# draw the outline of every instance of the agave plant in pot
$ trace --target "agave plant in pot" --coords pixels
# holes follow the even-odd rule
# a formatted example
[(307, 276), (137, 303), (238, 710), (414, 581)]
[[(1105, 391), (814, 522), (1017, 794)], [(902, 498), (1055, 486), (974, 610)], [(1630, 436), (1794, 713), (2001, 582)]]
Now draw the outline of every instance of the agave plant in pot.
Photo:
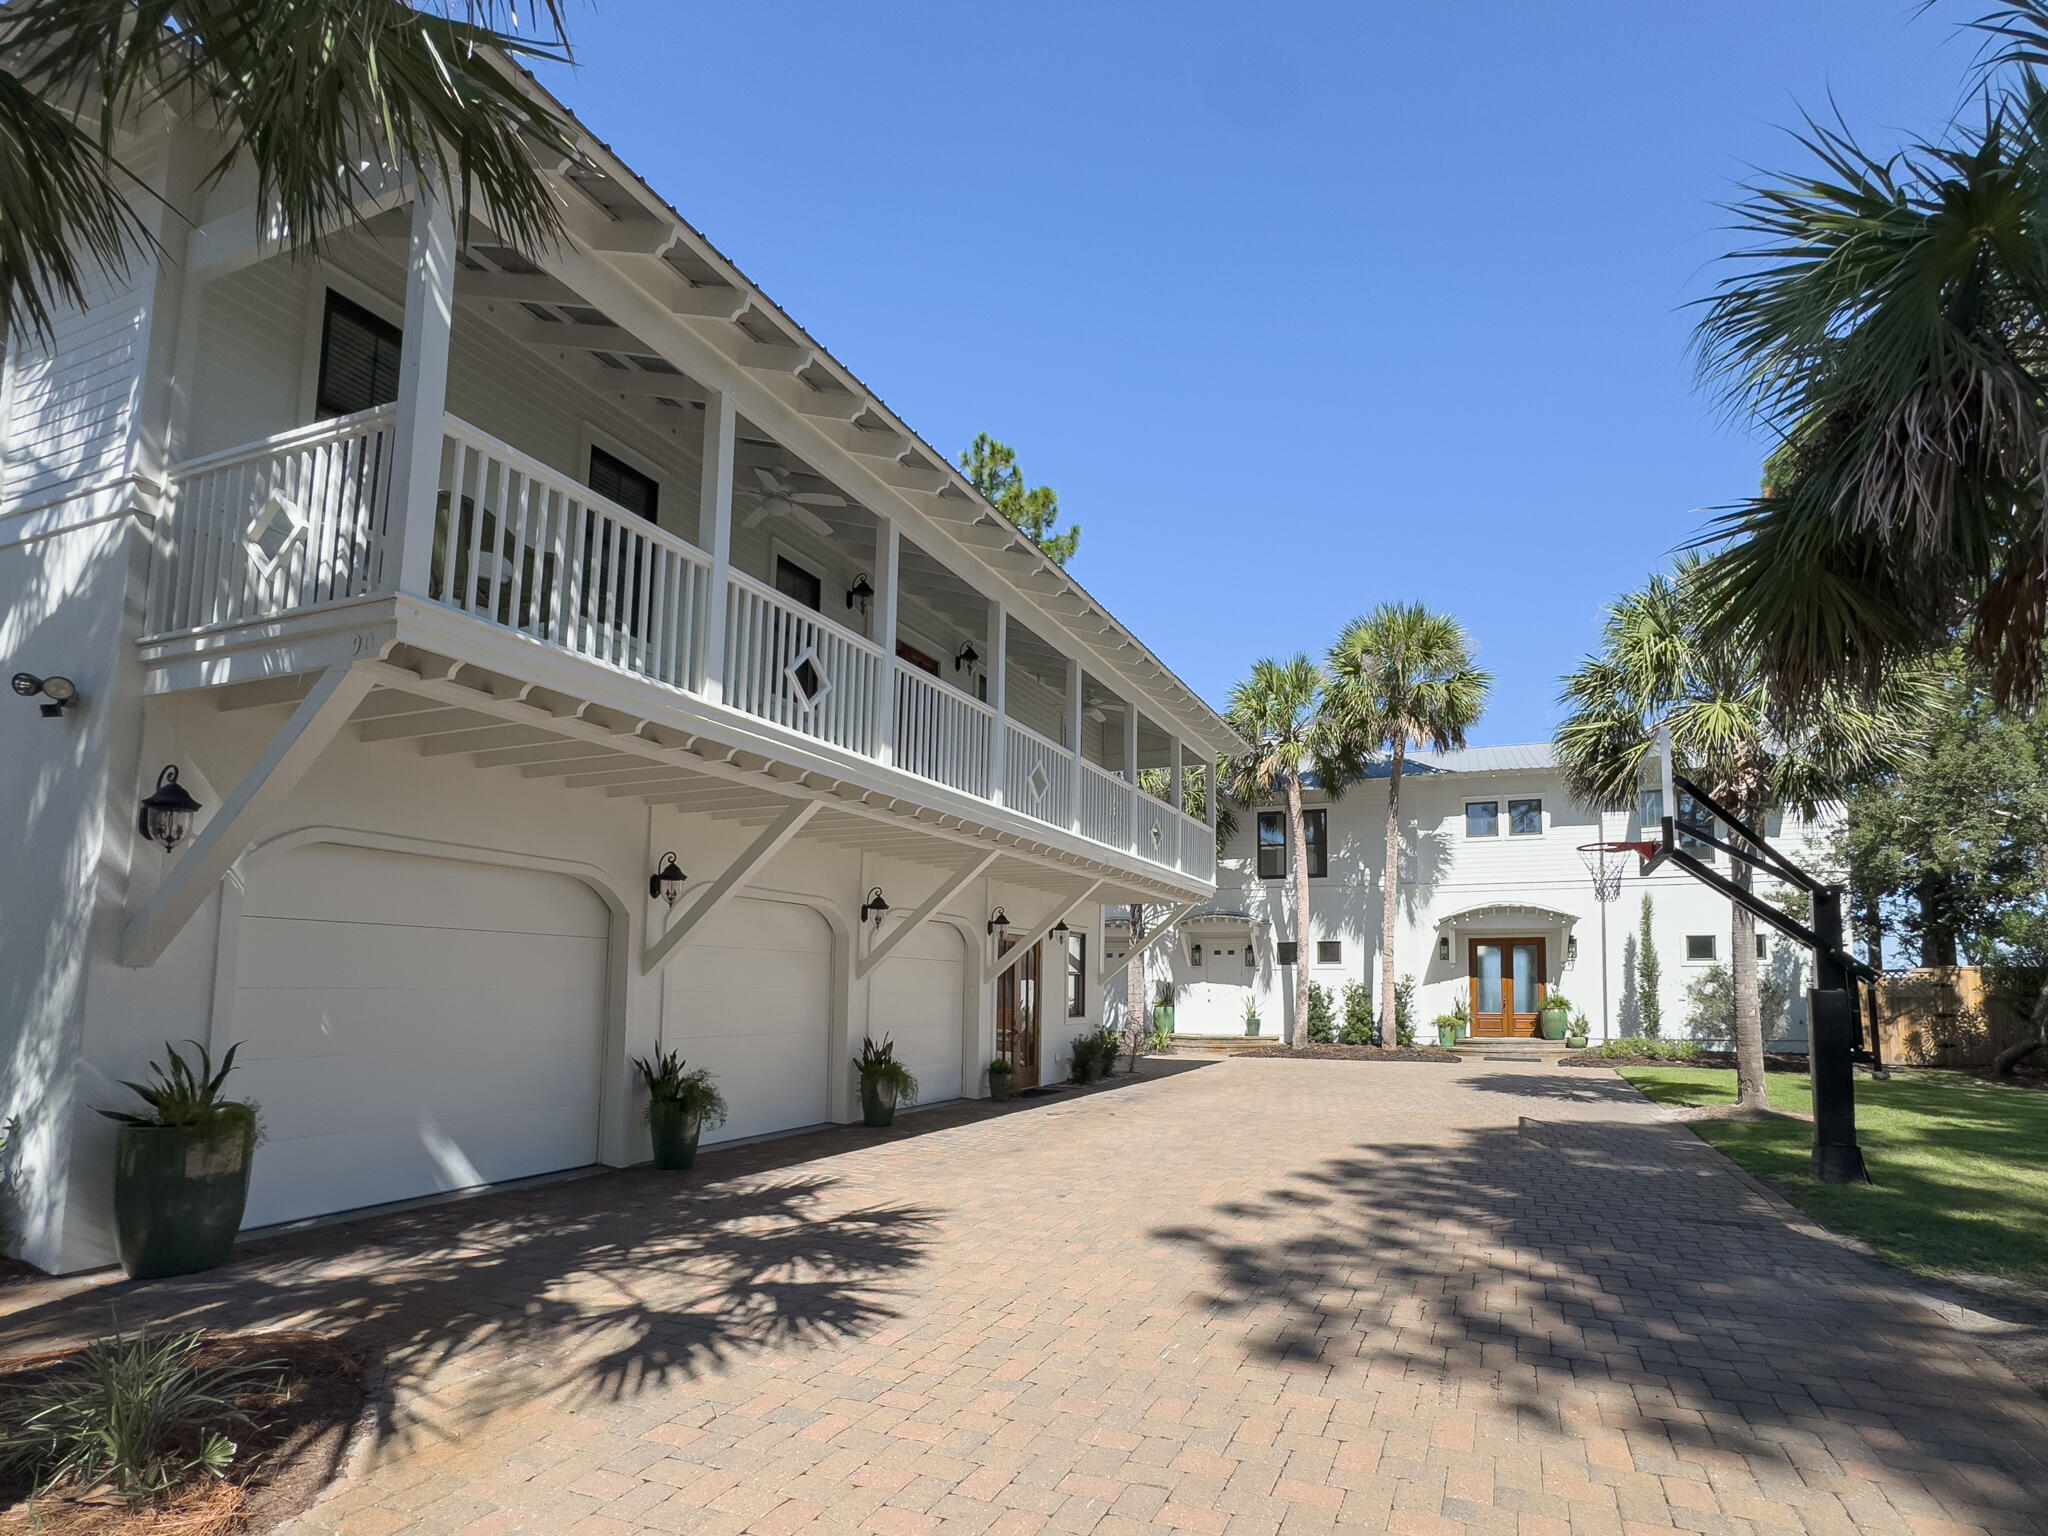
[(897, 1106), (914, 1103), (919, 1089), (918, 1082), (907, 1066), (896, 1058), (892, 1038), (886, 1036), (879, 1044), (870, 1037), (864, 1038), (862, 1053), (855, 1063), (859, 1079), (864, 1121), (867, 1126), (880, 1128), (891, 1125)]
[(1014, 1065), (1004, 1057), (996, 1057), (990, 1063), (988, 1069), (991, 1101), (1001, 1102), (1009, 1100), (1014, 1095), (1016, 1072)]
[(190, 1040), (197, 1065), (166, 1041), (166, 1061), (150, 1063), (151, 1082), (123, 1082), (144, 1102), (146, 1114), (101, 1108), (100, 1113), (119, 1123), (115, 1153), (114, 1212), (118, 1253), (125, 1273), (139, 1280), (207, 1271), (227, 1261), (245, 1210), (258, 1125), (257, 1105), (223, 1094), (240, 1045), (230, 1045), (216, 1070), (207, 1047)]
[(677, 1051), (657, 1052), (653, 1059), (635, 1058), (634, 1063), (649, 1094), (648, 1116), (655, 1167), (665, 1170), (687, 1169), (693, 1166), (702, 1129), (723, 1124), (729, 1109), (708, 1068), (689, 1069)]

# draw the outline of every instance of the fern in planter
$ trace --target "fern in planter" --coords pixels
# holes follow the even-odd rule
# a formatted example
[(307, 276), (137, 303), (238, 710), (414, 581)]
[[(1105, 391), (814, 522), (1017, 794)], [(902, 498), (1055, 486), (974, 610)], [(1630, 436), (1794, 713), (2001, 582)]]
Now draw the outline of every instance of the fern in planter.
[(723, 1124), (729, 1111), (726, 1101), (708, 1068), (689, 1069), (677, 1051), (657, 1052), (653, 1059), (635, 1058), (633, 1062), (649, 1094), (648, 1117), (655, 1165), (662, 1169), (686, 1169), (693, 1165), (702, 1129)]
[(892, 1038), (887, 1036), (878, 1044), (871, 1036), (864, 1038), (862, 1052), (855, 1065), (859, 1077), (865, 1124), (879, 1128), (891, 1124), (897, 1107), (914, 1103), (919, 1091), (918, 1081), (908, 1067), (896, 1058)]

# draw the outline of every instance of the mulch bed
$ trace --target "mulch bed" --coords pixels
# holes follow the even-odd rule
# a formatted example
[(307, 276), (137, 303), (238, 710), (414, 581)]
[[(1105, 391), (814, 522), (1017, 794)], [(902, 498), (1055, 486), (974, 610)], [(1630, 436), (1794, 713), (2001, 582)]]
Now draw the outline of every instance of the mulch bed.
[(1423, 1061), (1456, 1062), (1462, 1059), (1456, 1052), (1432, 1046), (1383, 1048), (1374, 1046), (1331, 1044), (1301, 1044), (1292, 1047), (1276, 1045), (1237, 1052), (1239, 1056), (1247, 1058), (1291, 1058), (1372, 1061)]
[(44, 1272), (24, 1261), (0, 1254), (0, 1288), (48, 1278)]
[[(1585, 1051), (1565, 1053), (1556, 1059), (1560, 1065), (1597, 1067), (1648, 1066), (1734, 1069), (1737, 1061), (1733, 1053), (1704, 1051), (1695, 1056), (1682, 1059), (1658, 1056), (1609, 1057), (1590, 1049)], [(1765, 1069), (1771, 1072), (1789, 1072), (1804, 1075), (1808, 1072), (1807, 1056), (1792, 1054), (1766, 1054)]]
[[(26, 1536), (234, 1536), (243, 1531), (266, 1532), (309, 1507), (327, 1483), (342, 1470), (353, 1430), (364, 1411), (370, 1358), (367, 1352), (308, 1331), (218, 1335), (206, 1340), (192, 1358), (204, 1366), (279, 1366), (283, 1390), (242, 1401), (255, 1426), (233, 1434), (239, 1449), (226, 1475), (218, 1480), (203, 1474), (151, 1501), (135, 1505), (79, 1495), (79, 1490), (51, 1490), (30, 1500), (28, 1488), (0, 1483), (0, 1534)], [(0, 1395), (24, 1386), (72, 1358), (73, 1350), (0, 1362)]]

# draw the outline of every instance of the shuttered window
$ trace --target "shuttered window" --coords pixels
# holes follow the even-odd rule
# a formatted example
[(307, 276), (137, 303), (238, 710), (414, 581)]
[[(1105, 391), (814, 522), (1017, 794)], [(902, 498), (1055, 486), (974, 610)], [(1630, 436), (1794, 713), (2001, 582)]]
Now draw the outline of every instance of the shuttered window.
[(591, 489), (625, 509), (653, 521), (657, 518), (659, 482), (594, 445), (590, 451), (588, 483)]
[(316, 412), (321, 418), (348, 415), (394, 402), (398, 395), (402, 331), (339, 294), (328, 291), (324, 314)]

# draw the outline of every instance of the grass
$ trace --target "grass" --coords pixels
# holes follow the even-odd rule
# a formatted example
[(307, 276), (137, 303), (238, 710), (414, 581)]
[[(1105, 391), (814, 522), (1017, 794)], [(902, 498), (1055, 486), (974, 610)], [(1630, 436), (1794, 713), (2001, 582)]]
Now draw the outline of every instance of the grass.
[[(1925, 1276), (1993, 1275), (2048, 1288), (2048, 1093), (1993, 1085), (1961, 1073), (1922, 1070), (1897, 1074), (1891, 1082), (1856, 1081), (1858, 1131), (1873, 1184), (1860, 1186), (1823, 1185), (1810, 1174), (1811, 1125), (1797, 1121), (1699, 1120), (1692, 1129), (1752, 1174), (1767, 1179), (1798, 1208), (1829, 1229), (1868, 1242), (1882, 1258)], [(1732, 1070), (1657, 1067), (1623, 1067), (1622, 1074), (1655, 1103), (1684, 1107), (1732, 1104), (1736, 1093)], [(1811, 1115), (1810, 1081), (1803, 1074), (1773, 1073), (1767, 1082), (1773, 1108)]]

